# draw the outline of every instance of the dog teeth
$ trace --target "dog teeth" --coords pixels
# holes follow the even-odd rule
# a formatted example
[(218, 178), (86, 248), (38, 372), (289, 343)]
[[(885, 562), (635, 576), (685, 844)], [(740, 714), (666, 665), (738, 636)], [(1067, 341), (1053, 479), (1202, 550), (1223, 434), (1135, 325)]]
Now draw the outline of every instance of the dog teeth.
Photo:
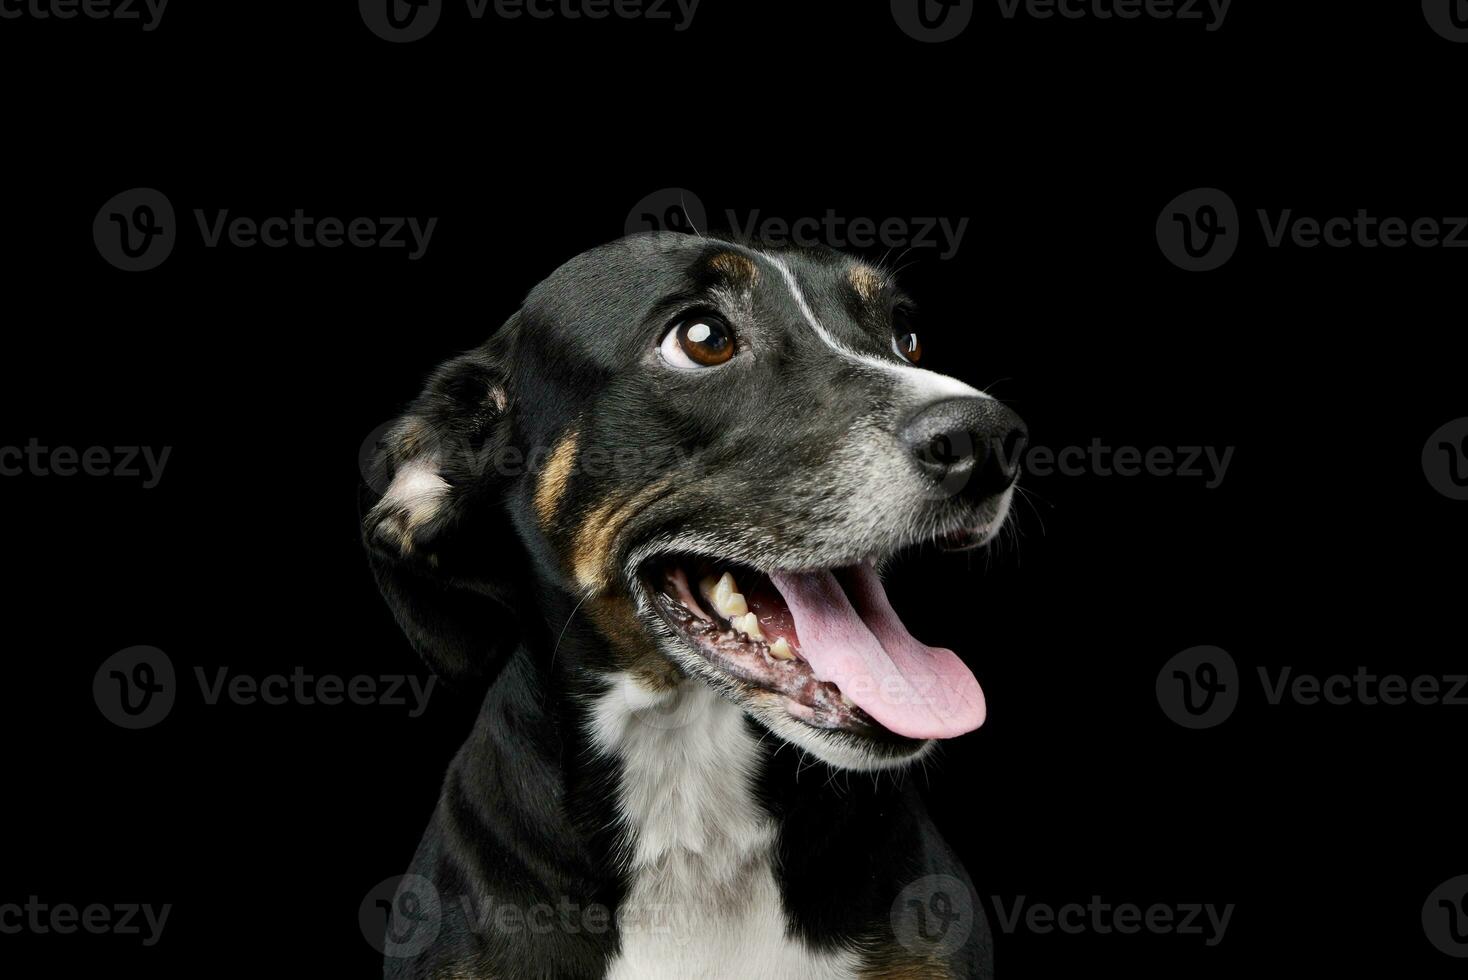
[(756, 640), (763, 640), (764, 636), (761, 630), (756, 614), (751, 611), (743, 615), (736, 616), (731, 619), (731, 625), (737, 631), (743, 633), (751, 639)]
[(746, 599), (738, 590), (737, 585), (731, 573), (726, 572), (716, 580), (711, 576), (705, 577), (700, 584), (700, 589), (705, 598), (719, 613), (732, 621), (747, 614), (748, 610)]
[[(749, 610), (746, 599), (739, 591), (732, 573), (726, 572), (719, 577), (706, 576), (699, 583), (700, 592), (708, 603), (719, 613), (728, 620), (733, 631), (754, 640), (763, 641), (765, 637), (760, 627), (757, 615)], [(771, 652), (779, 659), (794, 659), (794, 654), (782, 639), (783, 647), (779, 653)]]
[(788, 642), (785, 638), (781, 637), (776, 640), (770, 647), (770, 653), (772, 657), (778, 660), (787, 661), (795, 659), (795, 655)]
[(845, 694), (841, 692), (840, 699), (841, 703), (848, 709), (853, 709), (857, 707), (855, 703)]

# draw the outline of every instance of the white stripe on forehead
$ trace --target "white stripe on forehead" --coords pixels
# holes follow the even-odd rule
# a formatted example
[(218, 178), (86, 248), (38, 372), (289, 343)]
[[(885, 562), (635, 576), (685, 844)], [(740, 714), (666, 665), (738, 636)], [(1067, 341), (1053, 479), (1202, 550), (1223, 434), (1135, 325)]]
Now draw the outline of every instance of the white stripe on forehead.
[(793, 271), (782, 258), (750, 249), (759, 257), (775, 267), (783, 279), (807, 323), (828, 347), (847, 359), (894, 375), (931, 400), (958, 397), (991, 398), (987, 394), (953, 377), (853, 350), (840, 342), (822, 325), (811, 308)]
[(828, 346), (846, 355), (860, 357), (859, 353), (851, 350), (838, 342), (834, 338), (819, 322), (808, 304), (803, 292), (793, 272), (785, 261), (777, 257), (765, 255), (781, 274), (807, 322)]

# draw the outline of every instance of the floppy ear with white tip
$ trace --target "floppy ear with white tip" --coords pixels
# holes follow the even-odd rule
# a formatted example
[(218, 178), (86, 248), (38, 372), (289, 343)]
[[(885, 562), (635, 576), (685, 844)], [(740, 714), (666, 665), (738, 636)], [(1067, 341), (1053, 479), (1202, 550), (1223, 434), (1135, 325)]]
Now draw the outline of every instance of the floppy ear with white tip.
[(514, 611), (519, 600), (516, 567), (523, 567), (522, 550), (504, 506), (505, 479), (497, 465), (509, 438), (506, 360), (512, 321), (486, 344), (450, 360), (437, 369), (406, 413), (386, 430), (362, 491), (363, 537), (377, 584), (412, 645), (434, 671), (450, 683), (492, 680), (520, 638)]

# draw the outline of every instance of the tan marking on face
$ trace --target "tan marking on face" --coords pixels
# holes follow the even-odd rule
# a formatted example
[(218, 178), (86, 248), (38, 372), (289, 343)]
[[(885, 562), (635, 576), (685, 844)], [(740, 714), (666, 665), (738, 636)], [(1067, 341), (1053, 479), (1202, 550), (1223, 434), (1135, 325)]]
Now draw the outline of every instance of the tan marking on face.
[(883, 277), (878, 271), (866, 265), (856, 264), (851, 267), (848, 276), (850, 283), (864, 302), (873, 302), (880, 293), (883, 283)]
[(613, 543), (630, 518), (648, 504), (663, 494), (671, 483), (672, 475), (665, 475), (628, 497), (613, 498), (604, 501), (592, 509), (582, 521), (571, 552), (571, 566), (578, 585), (592, 593), (605, 590), (615, 575), (610, 560)]
[(594, 627), (608, 643), (620, 669), (629, 673), (648, 689), (656, 691), (666, 691), (675, 688), (682, 679), (682, 672), (658, 651), (656, 644), (637, 617), (632, 599), (620, 595), (593, 599), (585, 603), (588, 615)]
[(900, 949), (893, 945), (881, 945), (869, 949), (864, 957), (859, 976), (863, 980), (955, 980), (956, 976), (948, 965), (937, 959)]
[(709, 263), (710, 268), (722, 274), (734, 284), (742, 286), (751, 286), (757, 283), (759, 278), (759, 270), (756, 264), (746, 256), (731, 252), (724, 252), (713, 257)]
[(574, 429), (562, 437), (549, 456), (546, 464), (538, 480), (533, 502), (542, 526), (547, 527), (553, 522), (567, 488), (577, 455), (579, 443), (579, 431)]

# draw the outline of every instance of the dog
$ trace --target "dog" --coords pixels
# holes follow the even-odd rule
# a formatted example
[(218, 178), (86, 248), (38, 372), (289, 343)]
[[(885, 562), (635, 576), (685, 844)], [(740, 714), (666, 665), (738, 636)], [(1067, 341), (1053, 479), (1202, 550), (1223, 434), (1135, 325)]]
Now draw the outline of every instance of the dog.
[(390, 927), (385, 976), (423, 978), (936, 978), (992, 976), (992, 937), (969, 878), (930, 820), (906, 772), (943, 740), (980, 727), (986, 708), (977, 680), (955, 653), (919, 644), (890, 607), (878, 573), (887, 558), (916, 545), (979, 548), (995, 537), (1008, 514), (1026, 429), (1014, 412), (972, 386), (923, 367), (913, 304), (885, 270), (832, 250), (764, 247), (734, 239), (655, 233), (624, 238), (574, 257), (538, 286), (487, 343), (445, 362), (383, 438), (376, 492), (364, 488), (363, 533), (376, 581), (410, 642), (445, 682), (484, 696), (475, 727), (449, 768), (432, 821), (395, 899), (393, 916), (433, 922), (428, 940)]

